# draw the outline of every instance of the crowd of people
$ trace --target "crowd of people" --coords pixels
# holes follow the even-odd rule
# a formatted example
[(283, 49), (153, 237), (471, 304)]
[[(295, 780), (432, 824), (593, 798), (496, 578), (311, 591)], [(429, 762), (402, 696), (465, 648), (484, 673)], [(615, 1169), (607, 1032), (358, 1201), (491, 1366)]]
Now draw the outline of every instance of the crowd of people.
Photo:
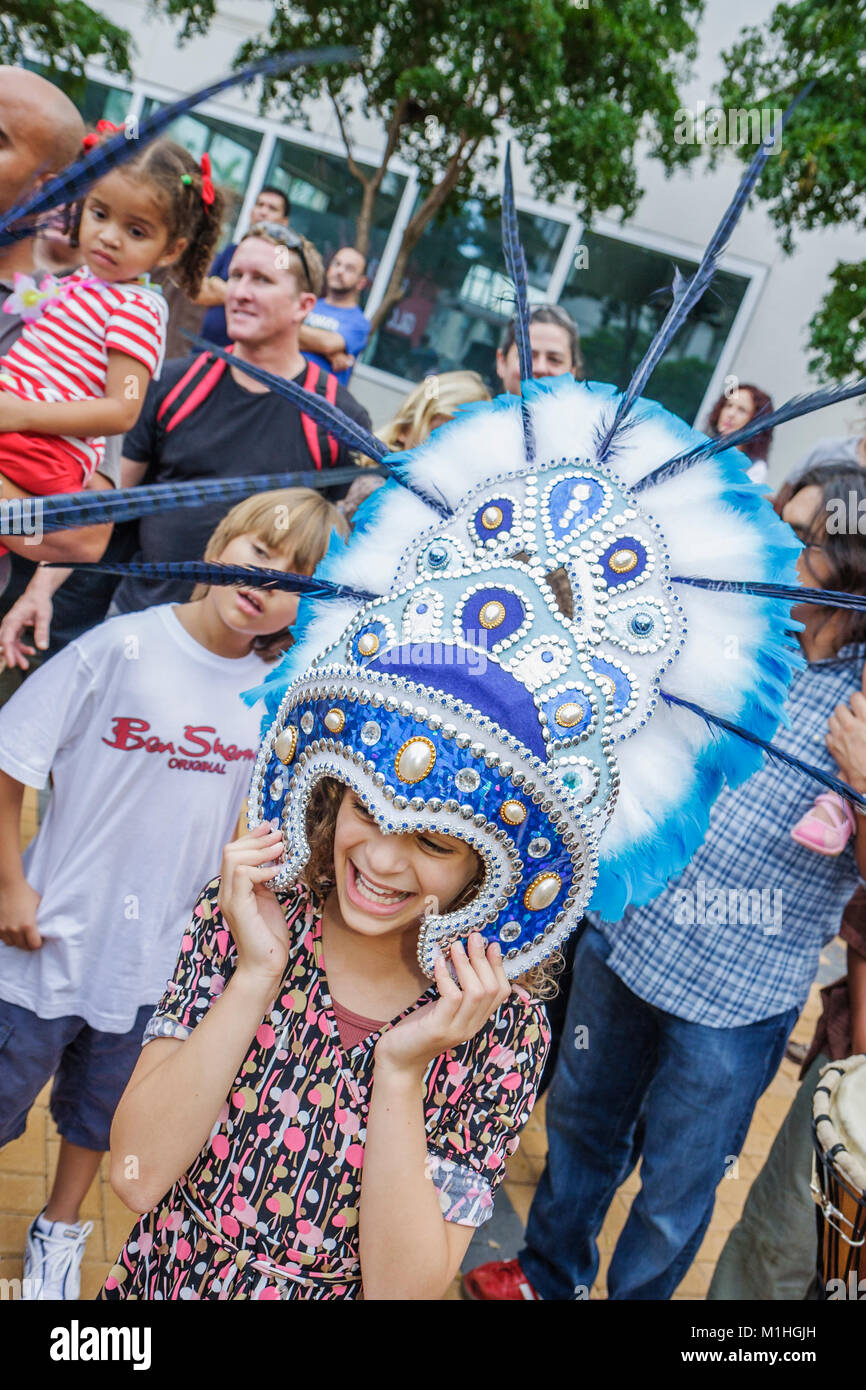
[[(162, 138), (95, 183), (80, 205), (0, 250), (0, 479), (3, 499), (358, 467), (353, 482), (319, 489), (279, 486), (233, 506), (216, 501), (122, 523), (3, 538), (0, 710), (0, 1147), (23, 1134), (32, 1104), (47, 1081), (62, 1145), (50, 1196), (27, 1231), (25, 1272), (49, 1298), (76, 1299), (89, 1226), (79, 1215), (104, 1153), (112, 1148), (112, 1183), (140, 1220), (112, 1269), (103, 1297), (279, 1297), (273, 1280), (289, 1277), (302, 1297), (356, 1297), (377, 1298), (439, 1298), (458, 1269), (537, 1093), (547, 1089), (548, 1154), (518, 1258), (482, 1264), (464, 1278), (466, 1296), (487, 1301), (588, 1297), (598, 1272), (598, 1236), (615, 1193), (639, 1162), (641, 1182), (607, 1274), (611, 1299), (670, 1299), (711, 1222), (717, 1187), (785, 1053), (826, 944), (842, 930), (849, 974), (825, 992), (825, 1016), (803, 1066), (803, 1085), (717, 1266), (710, 1299), (817, 1297), (809, 1108), (820, 1065), (866, 1048), (866, 837), (846, 800), (829, 792), (816, 799), (772, 760), (741, 786), (718, 795), (703, 845), (663, 894), (612, 924), (591, 913), (571, 939), (555, 987), (511, 989), (495, 946), (455, 943), (415, 1013), (420, 979), (410, 935), (422, 899), (458, 904), (478, 880), (477, 857), (449, 835), (382, 835), (350, 789), (316, 804), (315, 867), (278, 908), (262, 893), (280, 849), (270, 823), (236, 836), (259, 741), (259, 714), (240, 699), (291, 644), (297, 593), (77, 571), (78, 563), (205, 560), (309, 575), (384, 478), (324, 427), (235, 363), (262, 369), (334, 404), (367, 431), (371, 417), (351, 392), (352, 371), (372, 331), (359, 302), (367, 285), (365, 255), (345, 245), (327, 261), (291, 224), (290, 196), (276, 185), (258, 191), (248, 227), (221, 249), (223, 201), (206, 164)], [(866, 545), (829, 525), (832, 498), (866, 500), (866, 436), (825, 441), (791, 467), (774, 504), (800, 541), (800, 667), (789, 690), (780, 747), (866, 793), (866, 620), (859, 611), (809, 604), (809, 587), (866, 595)], [(0, 68), (0, 211), (75, 158), (87, 133), (77, 109), (54, 85), (24, 69)], [(491, 398), (475, 372), (424, 377), (377, 434), (393, 454), (415, 449), (464, 408)], [(227, 1259), (223, 1242), (250, 1221), (252, 1190), (278, 1221), (315, 1233), (338, 1225), (342, 1243), (308, 1240), (288, 1276), (257, 1257)], [(556, 304), (533, 308), (529, 336), (534, 377), (585, 376), (577, 324)], [(278, 1184), (286, 1171), (261, 1107), (290, 1054), (296, 1081), (272, 1093), (293, 1124), (282, 1137), (310, 1166), (302, 1221)], [(718, 399), (703, 427), (710, 437), (726, 436), (774, 408), (759, 386), (741, 383)], [(708, 898), (757, 887), (770, 908), (760, 923), (704, 910)], [(494, 365), (503, 393), (521, 394), (515, 323), (506, 325)], [(766, 486), (772, 429), (743, 445), (743, 476)], [(172, 326), (183, 316), (232, 359), (172, 347)], [(40, 791), (40, 830), (23, 855), (18, 848), (25, 789)], [(316, 917), (317, 894), (349, 858), (349, 889)], [(388, 910), (399, 927), (369, 950), (368, 915)], [(477, 1150), (486, 1182), (467, 1188), (458, 1156)], [(218, 1198), (242, 1169), (251, 1185), (230, 1212)], [(450, 1077), (426, 1082), (423, 1116), (410, 1097), (444, 1054)], [(430, 1189), (422, 1121), (444, 1177)], [(395, 1227), (393, 1193), (416, 1215), (408, 1230)], [(496, 1071), (497, 1050), (524, 1062), (506, 1075)], [(466, 1091), (455, 1121), (451, 1082)]]

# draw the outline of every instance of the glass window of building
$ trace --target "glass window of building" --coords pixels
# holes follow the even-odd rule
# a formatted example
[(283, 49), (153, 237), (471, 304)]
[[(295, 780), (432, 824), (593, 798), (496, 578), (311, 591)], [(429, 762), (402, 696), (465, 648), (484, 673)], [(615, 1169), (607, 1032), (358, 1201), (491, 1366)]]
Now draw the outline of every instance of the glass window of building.
[[(694, 273), (696, 263), (615, 238), (586, 231), (559, 300), (579, 324), (586, 378), (625, 387), (671, 304), (670, 288), (675, 264), (686, 277)], [(721, 270), (703, 298), (692, 311), (648, 383), (647, 394), (681, 417), (694, 420), (749, 284), (749, 278)]]
[[(264, 183), (283, 189), (291, 201), (291, 227), (313, 242), (325, 262), (343, 246), (355, 244), (357, 219), (361, 209), (362, 187), (348, 171), (346, 158), (281, 139), (276, 142), (272, 159)], [(405, 187), (405, 178), (389, 171), (385, 176), (377, 198), (370, 240), (367, 274), (370, 283), (374, 277)], [(373, 174), (373, 168), (361, 165), (366, 174)]]
[[(83, 94), (76, 92), (74, 100), (87, 129), (94, 128), (100, 119), (109, 120), (116, 124), (122, 124), (129, 109), (132, 99), (132, 93), (123, 87), (117, 87), (88, 79), (84, 85)], [(27, 61), (22, 66), (45, 77), (50, 81), (57, 81), (57, 76), (44, 64)]]
[[(513, 290), (504, 270), (499, 213), (486, 218), (481, 203), (471, 199), (460, 211), (428, 227), (409, 259), (404, 296), (369, 343), (364, 362), (415, 382), (428, 373), (465, 369), (477, 371), (494, 391), (501, 389), (495, 373), (495, 353), (503, 329), (513, 312)], [(544, 302), (549, 279), (566, 233), (566, 223), (522, 212), (518, 214), (520, 236), (526, 253), (530, 302)]]
[[(224, 246), (231, 240), (262, 137), (261, 131), (223, 121), (211, 116), (186, 113), (171, 124), (166, 134), (184, 146), (197, 160), (206, 152), (210, 156), (213, 178), (226, 196), (227, 204), (219, 246)], [(162, 104), (148, 98), (144, 110), (145, 116)]]
[(83, 99), (77, 104), (87, 128), (94, 128), (99, 120), (105, 119), (119, 125), (123, 124), (132, 100), (132, 94), (127, 90), (88, 80)]

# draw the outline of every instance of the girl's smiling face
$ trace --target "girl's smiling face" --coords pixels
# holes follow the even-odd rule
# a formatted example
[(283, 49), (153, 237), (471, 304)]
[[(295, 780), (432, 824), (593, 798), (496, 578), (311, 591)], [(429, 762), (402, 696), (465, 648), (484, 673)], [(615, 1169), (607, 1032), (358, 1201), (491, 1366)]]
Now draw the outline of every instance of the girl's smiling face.
[(478, 876), (479, 858), (467, 843), (453, 836), (431, 833), (383, 834), (356, 794), (347, 788), (337, 814), (333, 849), (334, 871), (340, 913), (346, 927), (365, 935), (378, 936), (416, 926), (427, 909), (439, 913), (447, 911), (466, 887)]

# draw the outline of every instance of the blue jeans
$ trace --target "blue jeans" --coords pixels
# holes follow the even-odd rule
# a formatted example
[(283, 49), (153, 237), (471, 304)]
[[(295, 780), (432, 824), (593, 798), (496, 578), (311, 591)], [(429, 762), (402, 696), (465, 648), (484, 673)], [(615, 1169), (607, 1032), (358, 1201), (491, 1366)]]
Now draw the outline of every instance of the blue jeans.
[(547, 1100), (548, 1158), (530, 1212), (520, 1264), (534, 1287), (544, 1299), (565, 1300), (588, 1296), (598, 1269), (597, 1237), (614, 1194), (640, 1155), (641, 1184), (607, 1272), (610, 1299), (669, 1299), (690, 1265), (711, 1219), (717, 1186), (743, 1144), (757, 1100), (776, 1072), (798, 1009), (749, 1025), (723, 1029), (688, 1022), (648, 1004), (630, 991), (604, 963), (610, 948), (602, 934), (590, 926), (576, 948), (573, 983), (557, 1068)]

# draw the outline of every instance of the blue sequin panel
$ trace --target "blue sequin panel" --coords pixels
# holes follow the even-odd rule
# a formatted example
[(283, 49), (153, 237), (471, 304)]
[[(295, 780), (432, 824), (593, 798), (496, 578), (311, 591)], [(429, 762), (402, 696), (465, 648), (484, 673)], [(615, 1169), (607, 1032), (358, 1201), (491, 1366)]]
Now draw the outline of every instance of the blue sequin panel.
[(502, 533), (511, 531), (514, 523), (514, 503), (509, 497), (496, 496), (491, 498), (476, 509), (472, 521), (472, 526), (476, 539), (482, 542), (492, 538), (496, 540)]
[(606, 679), (607, 703), (613, 710), (615, 716), (622, 714), (631, 699), (633, 691), (632, 681), (626, 673), (609, 661), (599, 658), (592, 658), (591, 663), (592, 668), (596, 674)]
[(566, 546), (603, 512), (607, 501), (605, 489), (597, 479), (587, 474), (563, 478), (553, 486), (548, 496), (546, 513), (555, 548)]
[(455, 616), (459, 631), (465, 639), (476, 645), (490, 647), (513, 636), (524, 625), (529, 615), (524, 601), (507, 589), (492, 585), (473, 592)]
[[(349, 644), (351, 656), (356, 662), (365, 663), (375, 658), (394, 638), (394, 633), (390, 626), (379, 620), (374, 619), (364, 624), (351, 639)], [(372, 645), (375, 638), (375, 646)]]
[(547, 731), (551, 737), (563, 740), (582, 738), (594, 725), (596, 718), (596, 711), (592, 701), (588, 694), (578, 688), (571, 688), (544, 701), (541, 707), (547, 719)]
[(599, 558), (605, 582), (610, 589), (640, 578), (647, 567), (648, 559), (646, 548), (641, 541), (634, 537), (626, 535), (618, 539), (608, 546)]

